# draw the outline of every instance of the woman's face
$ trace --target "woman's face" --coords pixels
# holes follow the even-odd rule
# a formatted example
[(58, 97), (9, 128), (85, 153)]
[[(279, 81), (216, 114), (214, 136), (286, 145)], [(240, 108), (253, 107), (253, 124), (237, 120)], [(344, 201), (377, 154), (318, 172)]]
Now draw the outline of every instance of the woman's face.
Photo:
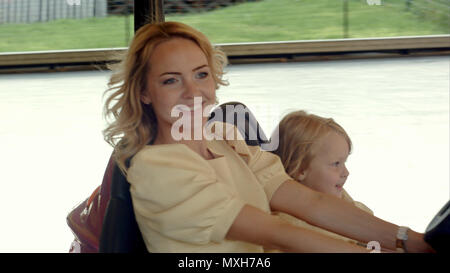
[(312, 152), (314, 156), (308, 168), (301, 173), (299, 179), (305, 185), (318, 191), (330, 194), (341, 198), (344, 184), (349, 174), (349, 173), (345, 165), (349, 152), (349, 146), (344, 137), (334, 132), (330, 132), (330, 133), (321, 138), (318, 142), (314, 144)]
[[(182, 38), (174, 38), (157, 45), (150, 58), (150, 68), (147, 80), (147, 90), (142, 94), (141, 99), (146, 104), (151, 103), (157, 118), (158, 124), (158, 134), (157, 138), (163, 136), (164, 140), (170, 136), (174, 139), (171, 133), (171, 128), (177, 120), (190, 115), (191, 122), (190, 131), (199, 125), (194, 126), (194, 120), (198, 120), (200, 114), (204, 111), (206, 106), (211, 105), (215, 103), (215, 83), (206, 56), (196, 43), (190, 40)], [(201, 116), (201, 129), (208, 119), (206, 117)], [(176, 116), (172, 116), (172, 110), (175, 110)], [(189, 128), (183, 128), (184, 131)]]

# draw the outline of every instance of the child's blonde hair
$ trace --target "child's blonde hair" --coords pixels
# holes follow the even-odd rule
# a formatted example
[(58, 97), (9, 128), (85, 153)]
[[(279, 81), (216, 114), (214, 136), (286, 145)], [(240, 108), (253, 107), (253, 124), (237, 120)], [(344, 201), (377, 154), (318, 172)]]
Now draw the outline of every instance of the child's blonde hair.
[(324, 118), (313, 114), (309, 114), (301, 110), (289, 113), (282, 119), (279, 125), (279, 144), (278, 149), (272, 152), (279, 156), (286, 171), (292, 178), (297, 179), (300, 172), (308, 168), (310, 163), (314, 156), (313, 149), (314, 144), (318, 142), (321, 138), (325, 136), (330, 132), (335, 132), (343, 136), (348, 144), (350, 154), (352, 146), (351, 140), (345, 130), (331, 118)]

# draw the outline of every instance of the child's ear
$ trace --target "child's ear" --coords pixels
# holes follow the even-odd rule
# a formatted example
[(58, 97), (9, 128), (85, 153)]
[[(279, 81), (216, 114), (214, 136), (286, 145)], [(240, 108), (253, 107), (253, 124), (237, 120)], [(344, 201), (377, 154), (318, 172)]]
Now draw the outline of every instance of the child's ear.
[(305, 180), (308, 174), (308, 170), (307, 169), (305, 170), (300, 170), (298, 176), (297, 176), (299, 181), (302, 182)]

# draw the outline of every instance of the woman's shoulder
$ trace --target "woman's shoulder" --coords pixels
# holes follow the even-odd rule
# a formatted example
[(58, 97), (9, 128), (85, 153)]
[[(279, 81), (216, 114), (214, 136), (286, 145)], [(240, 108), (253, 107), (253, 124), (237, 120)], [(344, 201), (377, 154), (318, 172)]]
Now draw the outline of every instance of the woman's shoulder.
[(227, 123), (221, 122), (216, 121), (208, 125), (209, 138), (214, 145), (228, 146), (232, 148), (235, 152), (242, 156), (247, 157), (252, 157), (258, 154), (261, 150), (259, 146), (251, 146), (247, 145), (245, 139), (239, 130), (235, 125)]
[(193, 151), (187, 146), (183, 144), (160, 144), (156, 145), (147, 145), (144, 147), (137, 153), (132, 157), (132, 162), (137, 161), (144, 161), (156, 163), (159, 162), (165, 162), (169, 161), (173, 163), (187, 161), (191, 161), (193, 160), (198, 161), (202, 159), (202, 157)]
[(198, 154), (193, 151), (187, 146), (183, 144), (162, 144), (158, 145), (148, 145), (141, 149), (132, 159), (128, 173), (148, 173), (146, 174), (152, 173), (152, 176), (165, 176), (186, 173), (184, 172), (195, 173), (200, 173), (209, 176), (214, 175), (213, 172), (207, 162)]

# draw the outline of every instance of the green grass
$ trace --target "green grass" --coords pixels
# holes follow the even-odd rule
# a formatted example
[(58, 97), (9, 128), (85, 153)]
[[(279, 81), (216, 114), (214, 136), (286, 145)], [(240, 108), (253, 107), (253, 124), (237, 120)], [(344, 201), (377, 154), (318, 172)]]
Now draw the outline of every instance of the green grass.
[[(262, 0), (264, 1), (245, 3), (215, 11), (184, 15), (174, 15), (166, 16), (166, 20), (179, 21), (186, 23), (202, 31), (215, 43), (249, 42), (260, 41), (277, 41), (343, 38), (343, 8), (341, 0)], [(133, 33), (133, 17), (110, 16), (105, 18), (92, 18), (80, 20), (60, 20), (47, 23), (19, 24), (6, 24), (0, 25), (0, 52), (94, 48), (123, 47), (127, 45), (125, 20), (130, 20), (129, 33)], [(382, 0), (382, 6), (369, 6), (365, 0), (349, 0), (349, 38), (407, 36), (439, 34), (450, 33), (448, 22), (441, 23), (405, 9), (405, 0)]]
[[(117, 47), (122, 47), (127, 46), (125, 26), (125, 17), (110, 16), (103, 18), (89, 18), (80, 20), (68, 19), (53, 21), (46, 23), (20, 24), (8, 24), (0, 25), (0, 52), (13, 51), (29, 51), (71, 49), (98, 48)], [(132, 19), (128, 18), (131, 25), (130, 32), (133, 36), (132, 23)]]
[[(261, 2), (247, 3), (200, 15), (174, 16), (168, 17), (168, 19), (184, 22), (193, 26), (204, 32), (215, 43), (230, 42), (239, 42), (285, 40), (299, 40), (343, 38), (343, 6), (341, 0), (266, 0)], [(382, 6), (368, 6), (365, 0), (349, 0), (349, 38), (425, 35), (449, 33), (449, 29), (432, 21), (427, 21), (411, 12), (406, 12), (405, 1), (401, 0), (382, 1)]]

